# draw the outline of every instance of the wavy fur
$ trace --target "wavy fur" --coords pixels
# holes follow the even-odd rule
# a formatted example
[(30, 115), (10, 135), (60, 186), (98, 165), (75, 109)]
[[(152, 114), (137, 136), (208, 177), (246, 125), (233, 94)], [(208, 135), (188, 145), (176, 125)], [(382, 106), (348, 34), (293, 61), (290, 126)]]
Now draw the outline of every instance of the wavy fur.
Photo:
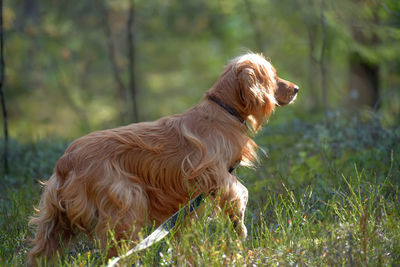
[(184, 113), (165, 117), (153, 122), (143, 122), (113, 129), (94, 132), (75, 140), (66, 150), (64, 154), (57, 162), (54, 173), (46, 183), (36, 215), (29, 221), (36, 229), (36, 235), (32, 242), (33, 247), (28, 255), (30, 264), (34, 264), (37, 257), (51, 257), (59, 249), (63, 242), (67, 243), (80, 230), (90, 235), (96, 236), (104, 247), (109, 227), (114, 229), (116, 238), (136, 240), (138, 231), (144, 226), (153, 223), (160, 224), (175, 212), (192, 197), (200, 193), (213, 193), (217, 191), (222, 194), (221, 205), (230, 202), (230, 216), (236, 223), (240, 234), (246, 235), (243, 219), (247, 198), (247, 190), (237, 179), (226, 170), (239, 160), (245, 165), (251, 165), (256, 159), (256, 144), (248, 135), (248, 128), (214, 102), (207, 100), (211, 94), (237, 110), (242, 117), (247, 120), (256, 132), (262, 123), (273, 111), (277, 103), (274, 96), (277, 90), (277, 77), (271, 64), (260, 55), (250, 53), (232, 60), (212, 88), (208, 90), (200, 103)]

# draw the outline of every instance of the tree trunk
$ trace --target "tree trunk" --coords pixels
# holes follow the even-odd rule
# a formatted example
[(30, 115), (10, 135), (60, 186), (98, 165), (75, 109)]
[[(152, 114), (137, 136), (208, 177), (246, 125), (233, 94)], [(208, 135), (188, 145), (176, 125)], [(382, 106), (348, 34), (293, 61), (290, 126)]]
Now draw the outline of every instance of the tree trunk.
[(367, 106), (376, 109), (379, 107), (379, 67), (377, 64), (371, 63), (366, 59), (362, 57), (358, 52), (352, 52), (349, 58), (349, 103), (350, 107), (354, 107), (359, 108)]
[(307, 29), (308, 45), (309, 50), (308, 53), (309, 60), (308, 73), (308, 89), (311, 93), (311, 105), (312, 109), (318, 108), (318, 96), (319, 94), (317, 86), (317, 80), (316, 78), (318, 70), (318, 61), (315, 56), (316, 50), (316, 46), (317, 34), (318, 26), (315, 20), (317, 20), (317, 16), (311, 7), (316, 5), (312, 0), (307, 1), (308, 6), (300, 5), (299, 8), (303, 10), (305, 24)]
[[(349, 68), (348, 89), (349, 95), (348, 97), (349, 107), (358, 109), (364, 107), (369, 107), (375, 110), (379, 107), (379, 65), (376, 63), (371, 61), (357, 51), (352, 51), (349, 56)], [(361, 27), (359, 27), (353, 20), (351, 27), (351, 31), (355, 42), (363, 46), (373, 48), (379, 43), (379, 39), (375, 33), (366, 35)], [(376, 25), (379, 24), (378, 9), (372, 10), (374, 18), (369, 22)]]
[(325, 59), (326, 39), (326, 30), (324, 10), (324, 0), (321, 0), (320, 13), (321, 35), (321, 49), (319, 63), (320, 63), (321, 77), (322, 99), (325, 117), (325, 121), (328, 122), (328, 113), (327, 92), (326, 71)]
[(0, 0), (0, 69), (1, 67), (0, 74), (0, 92), (2, 112), (3, 117), (4, 143), (4, 149), (3, 153), (4, 161), (4, 170), (7, 175), (9, 173), (8, 156), (8, 118), (6, 104), (4, 89), (4, 77), (5, 73), (4, 52), (3, 29), (3, 2), (4, 1)]
[(138, 122), (138, 118), (137, 95), (137, 91), (134, 73), (135, 61), (135, 44), (134, 40), (135, 28), (134, 18), (135, 13), (134, 0), (130, 0), (130, 4), (129, 9), (127, 25), (127, 43), (129, 63), (129, 84), (130, 92), (132, 103), (132, 112), (134, 122)]
[(125, 85), (121, 76), (121, 70), (118, 64), (117, 55), (117, 51), (115, 47), (111, 30), (109, 18), (109, 11), (104, 3), (101, 5), (99, 5), (101, 11), (104, 18), (104, 28), (107, 40), (108, 55), (109, 57), (111, 68), (116, 86), (116, 95), (119, 111), (120, 109), (120, 119), (122, 123), (126, 123), (126, 115), (127, 111), (126, 104), (126, 94), (127, 90)]

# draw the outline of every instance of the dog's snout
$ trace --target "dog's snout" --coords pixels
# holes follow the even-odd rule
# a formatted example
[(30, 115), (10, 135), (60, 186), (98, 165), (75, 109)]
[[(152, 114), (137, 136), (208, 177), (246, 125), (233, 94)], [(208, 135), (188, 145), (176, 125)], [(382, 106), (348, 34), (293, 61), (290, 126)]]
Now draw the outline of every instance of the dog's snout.
[(299, 86), (295, 85), (294, 86), (294, 93), (298, 93), (299, 89)]

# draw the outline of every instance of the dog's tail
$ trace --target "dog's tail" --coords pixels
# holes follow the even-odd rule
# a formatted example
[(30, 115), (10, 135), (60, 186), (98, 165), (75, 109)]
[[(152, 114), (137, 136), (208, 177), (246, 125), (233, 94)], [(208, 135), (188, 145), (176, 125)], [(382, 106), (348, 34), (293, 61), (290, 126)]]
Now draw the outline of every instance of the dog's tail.
[(57, 183), (59, 182), (57, 176), (54, 174), (45, 184), (45, 190), (42, 195), (38, 209), (36, 210), (37, 214), (30, 219), (29, 225), (34, 226), (36, 229), (35, 237), (31, 242), (32, 248), (28, 253), (28, 266), (35, 266), (38, 258), (43, 256), (49, 258), (60, 248), (61, 240), (68, 242), (73, 234), (71, 226), (57, 193)]

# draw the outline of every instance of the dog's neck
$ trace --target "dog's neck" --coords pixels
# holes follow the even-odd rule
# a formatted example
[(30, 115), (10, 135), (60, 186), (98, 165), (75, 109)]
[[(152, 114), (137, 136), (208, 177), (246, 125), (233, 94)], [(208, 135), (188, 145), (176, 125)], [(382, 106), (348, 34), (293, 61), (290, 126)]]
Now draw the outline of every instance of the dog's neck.
[(208, 99), (214, 102), (224, 109), (233, 116), (237, 118), (240, 122), (244, 124), (245, 123), (245, 119), (243, 119), (243, 118), (237, 110), (231, 106), (225, 103), (224, 103), (216, 97), (212, 95), (210, 95), (209, 94)]

